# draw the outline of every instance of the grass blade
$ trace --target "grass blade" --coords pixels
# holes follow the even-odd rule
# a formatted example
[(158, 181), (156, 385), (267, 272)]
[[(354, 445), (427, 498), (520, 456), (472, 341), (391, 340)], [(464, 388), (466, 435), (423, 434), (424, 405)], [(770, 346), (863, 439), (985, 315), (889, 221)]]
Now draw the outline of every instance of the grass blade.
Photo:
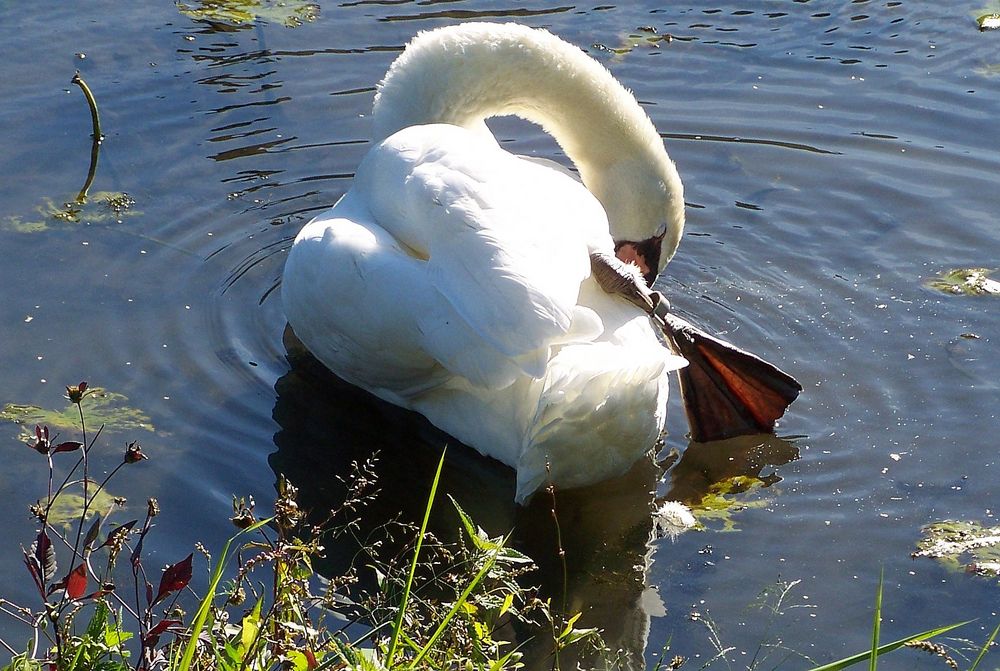
[(968, 671), (976, 671), (980, 662), (988, 651), (1000, 631), (1000, 625), (999, 623), (982, 647), (975, 661)]
[(493, 552), (473, 579), (466, 587), (442, 621), (408, 668), (415, 669), (437, 640), (444, 632), (447, 626), (475, 589), (492, 568), (496, 561), (497, 553)]
[(228, 562), (230, 548), (233, 542), (243, 535), (254, 531), (269, 523), (272, 518), (268, 518), (260, 521), (242, 530), (228, 540), (223, 548), (219, 559), (212, 572), (207, 592), (201, 602), (194, 621), (189, 632), (190, 636), (179, 663), (174, 666), (174, 671), (188, 671), (191, 666), (201, 632), (209, 615), (225, 566)]
[[(909, 642), (927, 640), (934, 637), (970, 623), (973, 620), (969, 620), (929, 630), (903, 638), (891, 643), (880, 646), (875, 650), (876, 655), (880, 656), (897, 649)], [(808, 670), (810, 671), (838, 671), (864, 661), (870, 658), (872, 651), (867, 651)]]
[(392, 668), (402, 626), (402, 622), (408, 601), (430, 514), (439, 482), (447, 447), (442, 452), (432, 484), (425, 509), (424, 515), (414, 551), (409, 573), (407, 578), (392, 633), (390, 645), (385, 664), (386, 668)]
[(880, 568), (880, 572), (875, 604), (872, 629), (872, 642), (869, 660), (869, 671), (876, 671), (880, 633), (881, 614), (883, 594), (884, 576), (884, 565)]

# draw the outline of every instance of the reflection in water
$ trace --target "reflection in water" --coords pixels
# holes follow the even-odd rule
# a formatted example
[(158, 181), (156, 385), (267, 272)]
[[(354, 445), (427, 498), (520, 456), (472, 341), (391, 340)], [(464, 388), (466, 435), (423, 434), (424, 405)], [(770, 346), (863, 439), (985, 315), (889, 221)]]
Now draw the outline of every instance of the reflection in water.
[(738, 478), (759, 480), (765, 488), (782, 480), (776, 473), (761, 475), (765, 468), (779, 466), (798, 459), (799, 450), (789, 441), (773, 435), (741, 436), (740, 437), (711, 443), (691, 444), (669, 474), (670, 487), (663, 499), (682, 502), (695, 507), (715, 485)]
[[(306, 351), (287, 327), (284, 342), (291, 369), (274, 385), (278, 396), (272, 415), (281, 428), (274, 438), (277, 451), (270, 456), (270, 466), (300, 487), (300, 504), (308, 510), (324, 511), (341, 503), (346, 489), (341, 479), (350, 475), (352, 462), (361, 462), (378, 452), (376, 470), (380, 491), (366, 509), (359, 539), (391, 519), (418, 524), (442, 448), (450, 445), (429, 527), (440, 539), (455, 539), (460, 522), (444, 497), (449, 494), (491, 535), (511, 533), (510, 545), (534, 558), (540, 570), (532, 576), (557, 608), (564, 604), (566, 612), (583, 614), (577, 626), (600, 626), (607, 645), (623, 659), (642, 660), (651, 616), (664, 614), (659, 596), (645, 584), (653, 527), (651, 514), (662, 469), (651, 459), (642, 460), (623, 476), (588, 487), (538, 495), (524, 508), (513, 504), (514, 474), (510, 469), (459, 444), (418, 415), (382, 401), (336, 378)], [(797, 449), (779, 438), (759, 436), (709, 444), (692, 444), (670, 470), (669, 500), (700, 501), (714, 483), (737, 476), (759, 478), (765, 487), (781, 478), (760, 475), (764, 467), (784, 464), (798, 456)], [(529, 668), (542, 664), (551, 650), (543, 633), (525, 643)], [(339, 543), (330, 550), (328, 571), (345, 570), (359, 549)], [(560, 661), (567, 669), (574, 666), (564, 658)], [(555, 507), (558, 529), (552, 520)], [(560, 543), (566, 560), (559, 555)]]

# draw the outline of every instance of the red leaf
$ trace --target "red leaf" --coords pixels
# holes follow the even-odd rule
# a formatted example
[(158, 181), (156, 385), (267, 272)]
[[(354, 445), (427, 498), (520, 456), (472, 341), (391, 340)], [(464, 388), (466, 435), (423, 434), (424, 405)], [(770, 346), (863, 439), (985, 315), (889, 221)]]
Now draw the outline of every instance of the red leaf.
[(24, 563), (31, 575), (43, 599), (46, 597), (44, 586), (41, 579), (40, 571), (33, 557), (23, 550), (23, 545), (22, 549), (24, 553)]
[(315, 670), (318, 666), (318, 663), (314, 653), (310, 648), (306, 648), (304, 652), (307, 660), (307, 667), (309, 671)]
[(74, 451), (83, 447), (83, 443), (75, 441), (69, 441), (58, 444), (52, 450), (53, 453)]
[(81, 392), (85, 392), (88, 387), (88, 383), (85, 381), (81, 381), (78, 385), (78, 387)]
[(167, 567), (162, 575), (157, 594), (151, 605), (154, 605), (170, 594), (184, 588), (189, 582), (192, 576), (192, 567), (193, 553), (182, 561)]
[(160, 622), (149, 631), (146, 635), (142, 637), (142, 645), (148, 648), (154, 647), (157, 643), (160, 636), (168, 627), (181, 624), (183, 622), (178, 619), (165, 619)]
[(64, 581), (67, 594), (71, 600), (75, 600), (79, 599), (85, 594), (87, 587), (87, 573), (86, 564), (81, 563), (67, 575)]
[(41, 574), (42, 582), (47, 582), (53, 578), (57, 570), (55, 553), (51, 542), (44, 529), (39, 532), (39, 533), (33, 546), (34, 556)]

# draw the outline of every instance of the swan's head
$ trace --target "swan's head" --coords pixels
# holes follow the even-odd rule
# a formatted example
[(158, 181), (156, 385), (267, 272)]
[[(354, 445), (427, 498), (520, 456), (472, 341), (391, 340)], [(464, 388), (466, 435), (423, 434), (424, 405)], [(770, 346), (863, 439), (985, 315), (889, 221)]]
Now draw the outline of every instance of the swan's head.
[(619, 259), (637, 265), (647, 283), (650, 287), (676, 250), (684, 227), (683, 187), (676, 169), (659, 142), (647, 152), (622, 157), (596, 176), (596, 184), (587, 184), (602, 203), (608, 216), (610, 231), (615, 243), (615, 252)]

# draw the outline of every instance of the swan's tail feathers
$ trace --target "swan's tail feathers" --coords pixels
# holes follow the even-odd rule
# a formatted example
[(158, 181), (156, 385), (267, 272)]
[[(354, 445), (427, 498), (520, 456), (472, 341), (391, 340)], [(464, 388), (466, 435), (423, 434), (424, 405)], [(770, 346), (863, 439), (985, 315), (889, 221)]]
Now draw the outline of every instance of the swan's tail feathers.
[(665, 332), (675, 351), (689, 361), (689, 365), (678, 372), (683, 400), (690, 427), (691, 439), (697, 442), (707, 442), (739, 436), (773, 432), (776, 420), (780, 418), (802, 390), (801, 385), (784, 371), (754, 355), (706, 333), (675, 315), (667, 314)]

